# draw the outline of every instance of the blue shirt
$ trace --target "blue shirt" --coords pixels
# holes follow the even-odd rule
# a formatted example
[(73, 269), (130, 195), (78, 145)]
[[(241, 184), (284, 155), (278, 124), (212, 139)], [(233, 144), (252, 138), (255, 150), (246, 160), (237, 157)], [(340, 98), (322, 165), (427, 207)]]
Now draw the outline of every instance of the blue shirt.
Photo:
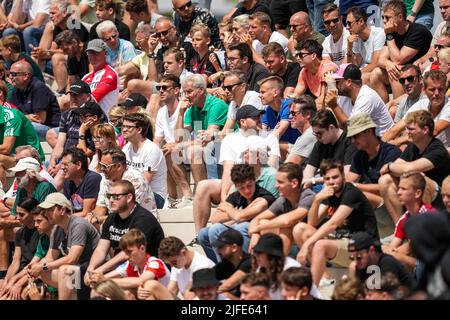
[[(269, 106), (267, 106), (265, 114), (263, 114), (262, 119), (262, 123), (267, 126), (271, 129), (274, 129), (277, 124), (282, 120), (290, 121), (289, 118), (290, 109), (290, 105), (294, 99), (283, 99), (279, 114)], [(298, 130), (291, 127), (290, 123), (289, 126), (279, 140), (282, 141), (286, 141), (294, 145), (296, 141), (301, 134)]]
[(119, 45), (117, 49), (113, 51), (108, 46), (107, 49), (107, 62), (110, 66), (114, 68), (121, 65), (126, 62), (130, 61), (137, 55), (136, 52), (134, 45), (130, 42), (126, 40), (122, 39), (119, 39)]

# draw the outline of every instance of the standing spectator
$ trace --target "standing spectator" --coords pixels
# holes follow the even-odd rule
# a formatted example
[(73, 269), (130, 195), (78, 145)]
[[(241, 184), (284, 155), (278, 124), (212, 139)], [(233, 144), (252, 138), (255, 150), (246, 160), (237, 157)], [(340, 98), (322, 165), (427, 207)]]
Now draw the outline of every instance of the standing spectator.
[(336, 65), (340, 65), (343, 61), (345, 57), (347, 50), (347, 39), (350, 34), (348, 30), (343, 26), (342, 18), (340, 14), (340, 9), (333, 3), (327, 3), (323, 8), (322, 15), (326, 30), (330, 33), (325, 39), (323, 43), (323, 58), (328, 59), (335, 63)]

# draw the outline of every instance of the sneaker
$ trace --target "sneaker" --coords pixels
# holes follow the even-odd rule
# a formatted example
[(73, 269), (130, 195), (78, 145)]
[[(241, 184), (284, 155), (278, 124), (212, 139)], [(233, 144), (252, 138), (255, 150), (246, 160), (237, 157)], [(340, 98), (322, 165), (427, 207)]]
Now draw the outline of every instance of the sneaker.
[(193, 199), (190, 197), (183, 196), (177, 203), (175, 206), (178, 209), (186, 207), (194, 205), (193, 204)]
[(193, 241), (192, 239), (191, 241), (188, 245), (187, 243), (187, 246), (194, 247), (194, 246), (198, 246), (200, 245), (197, 237), (198, 236), (194, 237)]
[(322, 277), (319, 284), (319, 288), (327, 287), (335, 284), (336, 282), (336, 280), (335, 279), (331, 279)]
[(169, 197), (168, 198), (168, 202), (169, 202), (167, 206), (170, 209), (176, 209), (178, 204), (180, 203), (182, 199), (177, 199)]

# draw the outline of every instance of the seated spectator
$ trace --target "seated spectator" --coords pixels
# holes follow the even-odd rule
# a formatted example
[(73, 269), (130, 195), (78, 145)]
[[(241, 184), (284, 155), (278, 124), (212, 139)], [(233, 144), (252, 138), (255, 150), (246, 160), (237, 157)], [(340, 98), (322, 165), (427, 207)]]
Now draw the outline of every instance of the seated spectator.
[(261, 54), (265, 64), (265, 66), (271, 75), (279, 76), (283, 80), (284, 88), (283, 98), (289, 98), (294, 92), (300, 72), (300, 68), (299, 64), (294, 62), (288, 61), (285, 51), (282, 46), (275, 42), (271, 42), (263, 47)]
[(102, 178), (101, 175), (88, 169), (88, 159), (84, 153), (79, 149), (72, 148), (65, 151), (62, 156), (61, 167), (63, 174), (64, 181), (63, 192), (67, 199), (71, 201), (73, 209), (73, 214), (85, 217), (94, 209), (98, 195), (100, 184)]
[[(107, 218), (102, 227), (102, 231), (98, 246), (95, 249), (87, 267), (88, 272), (84, 278), (84, 283), (89, 286), (92, 280), (88, 273), (99, 273), (106, 274), (128, 259), (126, 252), (121, 249), (121, 238), (130, 230), (135, 228), (141, 231), (145, 236), (146, 241), (145, 252), (156, 258), (159, 245), (164, 236), (163, 231), (159, 223), (151, 213), (136, 202), (136, 196), (135, 189), (129, 180), (118, 180), (113, 183), (108, 193), (111, 204), (111, 213)], [(114, 254), (111, 260), (105, 260), (111, 250)], [(93, 222), (97, 223), (97, 219), (93, 218)]]
[[(180, 208), (191, 205), (193, 200), (193, 194), (181, 163), (177, 163), (172, 160), (172, 155), (178, 151), (180, 145), (178, 141), (179, 132), (175, 132), (176, 125), (179, 114), (179, 102), (178, 98), (181, 86), (178, 78), (172, 74), (163, 75), (159, 84), (160, 100), (164, 105), (159, 109), (156, 120), (156, 125), (154, 143), (160, 147), (165, 157), (167, 168), (168, 177), (167, 181), (168, 205), (169, 208)], [(177, 186), (179, 187), (182, 195), (181, 199), (178, 198)]]
[[(283, 253), (283, 243), (280, 237), (273, 233), (266, 233), (259, 238), (258, 242), (253, 249), (253, 256), (254, 262), (252, 266), (252, 271), (265, 273), (269, 276), (270, 282), (269, 296), (273, 300), (282, 300), (283, 298), (281, 294), (282, 289), (281, 286), (281, 273), (286, 270), (292, 267), (300, 267), (300, 263)], [(273, 267), (278, 265), (278, 268)]]
[(116, 134), (117, 139), (117, 143), (121, 149), (126, 143), (121, 132), (122, 123), (122, 119), (125, 114), (125, 110), (120, 106), (113, 106), (110, 110), (108, 115), (109, 121), (109, 122), (113, 127)]
[[(169, 284), (167, 288), (170, 293), (175, 296), (180, 292), (185, 300), (191, 300), (195, 298), (195, 294), (192, 290), (192, 276), (194, 272), (201, 269), (214, 267), (214, 262), (196, 251), (192, 251), (187, 248), (181, 240), (175, 237), (167, 237), (162, 240), (158, 252), (158, 256), (166, 263), (172, 267), (171, 272), (171, 276)], [(144, 286), (144, 288), (148, 288), (152, 284), (147, 282)]]
[(365, 287), (357, 277), (353, 276), (352, 277), (348, 277), (337, 282), (334, 289), (333, 293), (330, 300), (364, 300), (366, 292), (365, 291)]
[(371, 288), (366, 291), (366, 300), (397, 300), (400, 293), (401, 285), (397, 277), (391, 272), (388, 272), (381, 276), (381, 279), (379, 288)]
[[(377, 125), (376, 132), (377, 135), (382, 135), (393, 126), (393, 120), (386, 107), (377, 92), (368, 86), (362, 84), (361, 71), (356, 65), (350, 64), (341, 64), (337, 72), (330, 77), (336, 79), (337, 92), (333, 90), (327, 90), (325, 97), (325, 104), (332, 109), (337, 118), (340, 123), (345, 123), (349, 117), (361, 113), (369, 114), (372, 119)], [(338, 95), (350, 98), (351, 102), (351, 110), (345, 110), (345, 107), (339, 105), (337, 99)]]
[(312, 295), (312, 291), (313, 285), (311, 272), (308, 268), (304, 267), (291, 267), (283, 271), (281, 275), (281, 281), (282, 289), (281, 294), (285, 300), (320, 300)]
[[(438, 55), (440, 63), (440, 70), (446, 74), (447, 76), (447, 81), (449, 81), (450, 75), (450, 48), (446, 48), (439, 51)], [(448, 96), (448, 90), (446, 95)]]
[(303, 187), (307, 188), (323, 182), (322, 178), (316, 178), (315, 176), (320, 166), (321, 161), (327, 159), (334, 159), (338, 160), (342, 163), (346, 174), (350, 171), (351, 163), (353, 156), (356, 151), (356, 147), (352, 144), (350, 139), (346, 137), (346, 133), (341, 129), (339, 127), (338, 122), (331, 110), (325, 109), (318, 111), (315, 116), (311, 119), (311, 125), (313, 129), (313, 134), (317, 137), (317, 141), (314, 146), (303, 173)]
[(126, 115), (123, 119), (123, 125), (122, 125), (124, 137), (128, 142), (122, 149), (125, 154), (127, 159), (127, 165), (141, 172), (151, 186), (154, 193), (157, 209), (163, 208), (167, 192), (167, 166), (162, 152), (157, 145), (146, 137), (149, 124), (145, 115), (137, 113)]
[(135, 198), (137, 203), (157, 217), (158, 213), (153, 193), (149, 184), (140, 171), (128, 166), (125, 154), (119, 149), (110, 149), (102, 151), (102, 161), (99, 162), (101, 170), (104, 175), (101, 180), (99, 195), (97, 200), (96, 207), (93, 212), (93, 215), (102, 223), (106, 217), (107, 213), (112, 209), (112, 204), (107, 196), (114, 182), (121, 180), (127, 180), (131, 182), (135, 191)]
[(450, 104), (449, 100), (446, 96), (447, 91), (447, 76), (441, 70), (433, 70), (425, 74), (424, 79), (424, 92), (428, 99), (422, 99), (409, 108), (402, 120), (401, 120), (390, 130), (384, 135), (384, 139), (388, 141), (395, 139), (394, 142), (399, 145), (405, 143), (408, 139), (408, 135), (404, 135), (399, 137), (401, 132), (405, 129), (406, 125), (405, 120), (408, 114), (420, 110), (426, 110), (430, 112), (435, 123), (435, 128), (433, 134), (435, 136), (442, 141), (446, 148), (450, 147)]
[(106, 280), (99, 283), (96, 287), (91, 290), (91, 296), (90, 300), (130, 300), (125, 290), (121, 289), (119, 285), (118, 285), (112, 280)]
[(403, 210), (397, 196), (398, 184), (398, 179), (403, 173), (411, 171), (420, 171), (426, 174), (426, 185), (424, 195), (424, 201), (431, 204), (438, 209), (441, 207), (439, 193), (439, 187), (443, 180), (450, 172), (448, 151), (440, 140), (434, 137), (433, 133), (435, 126), (432, 116), (428, 111), (422, 110), (407, 113), (405, 122), (408, 136), (408, 142), (406, 148), (398, 159), (383, 166), (380, 171), (381, 176), (379, 180), (380, 188), (380, 193), (389, 212), (395, 224), (399, 220), (402, 214)]
[(22, 60), (27, 62), (31, 65), (33, 72), (33, 77), (40, 80), (40, 81), (44, 82), (44, 78), (41, 70), (39, 66), (30, 56), (25, 53), (21, 51), (21, 43), (20, 39), (18, 35), (12, 35), (6, 36), (4, 35), (0, 40), (0, 51), (3, 58), (5, 60), (6, 66), (10, 68), (13, 63), (17, 62)]
[[(125, 5), (125, 9), (129, 16), (133, 25), (146, 24), (150, 25), (153, 29), (155, 27), (155, 23), (157, 19), (162, 16), (154, 12), (152, 12), (149, 7), (149, 2), (145, 0), (128, 0)], [(132, 31), (134, 30), (129, 30)]]
[[(93, 139), (92, 128), (98, 124), (102, 122), (102, 117), (105, 117), (100, 105), (92, 101), (87, 101), (78, 108), (73, 109), (73, 113), (78, 117), (81, 123), (80, 124), (78, 134), (78, 143), (76, 147), (81, 150), (89, 157), (93, 156), (95, 151), (95, 145)], [(73, 128), (67, 128), (72, 132)], [(75, 123), (74, 127), (78, 125)]]
[(218, 291), (221, 282), (217, 279), (215, 271), (213, 268), (204, 268), (193, 272), (192, 279), (193, 277), (191, 290), (192, 290), (196, 296), (193, 300), (229, 300), (228, 298)]
[(147, 242), (144, 233), (138, 229), (131, 229), (123, 235), (120, 240), (120, 248), (128, 257), (127, 261), (122, 264), (112, 271), (106, 274), (90, 271), (91, 286), (95, 287), (99, 283), (111, 279), (124, 290), (128, 291), (136, 297), (138, 287), (143, 286), (146, 281), (153, 280), (159, 281), (162, 285), (167, 286), (170, 278), (170, 272), (163, 261), (154, 256), (150, 255), (146, 251)]
[(323, 48), (323, 59), (327, 59), (330, 60), (338, 66), (344, 63), (345, 56), (348, 51), (347, 47), (348, 43), (348, 38), (350, 35), (349, 31), (344, 27), (339, 8), (336, 4), (332, 3), (328, 3), (323, 7), (322, 16), (323, 20), (326, 30), (330, 33), (325, 39), (322, 44)]
[(115, 68), (131, 60), (136, 56), (135, 47), (130, 41), (119, 38), (119, 33), (116, 26), (113, 22), (109, 20), (105, 20), (96, 27), (96, 31), (99, 36), (107, 45), (107, 53), (106, 60), (107, 64), (113, 68)]
[(253, 58), (253, 54), (251, 48), (248, 44), (244, 43), (236, 43), (230, 45), (227, 50), (227, 57), (226, 59), (228, 68), (230, 71), (237, 70), (241, 71), (245, 73), (248, 85), (249, 90), (255, 91), (259, 92), (259, 86), (258, 82), (263, 79), (270, 75), (267, 70), (262, 64), (255, 62)]
[(102, 154), (103, 151), (114, 148), (119, 148), (119, 147), (116, 141), (116, 134), (113, 127), (109, 124), (105, 123), (101, 123), (92, 127), (92, 139), (94, 143), (95, 147), (95, 153), (92, 158), (89, 164), (89, 170), (99, 173), (101, 173), (101, 167), (99, 163), (101, 162)]
[(381, 245), (378, 239), (374, 239), (373, 236), (366, 232), (356, 232), (352, 237), (348, 244), (348, 251), (352, 259), (356, 261), (351, 263), (353, 265), (350, 270), (350, 274), (355, 276), (367, 287), (372, 287), (373, 284), (369, 278), (372, 273), (367, 267), (378, 266), (380, 271), (380, 276), (381, 276), (389, 272), (395, 275), (399, 280), (402, 286), (410, 289), (413, 284), (413, 280), (411, 276), (400, 262), (392, 256), (388, 254), (384, 254), (381, 249)]
[[(297, 12), (290, 17), (289, 26), (290, 31), (291, 35), (288, 42), (288, 48), (293, 57), (295, 54), (295, 50), (298, 50), (297, 47), (300, 43), (306, 40), (313, 40), (320, 44), (324, 42), (325, 38), (324, 35), (317, 31), (311, 24), (310, 16), (305, 12)], [(323, 56), (320, 54), (320, 58)]]
[(281, 196), (264, 211), (252, 219), (248, 228), (248, 232), (251, 237), (249, 250), (252, 251), (257, 243), (263, 235), (272, 232), (280, 236), (283, 241), (283, 251), (285, 255), (289, 254), (293, 240), (292, 231), (295, 225), (306, 217), (316, 194), (309, 189), (302, 190), (301, 186), (302, 176), (302, 172), (300, 166), (292, 163), (286, 163), (280, 166), (276, 175), (277, 187)]
[(270, 284), (270, 280), (268, 276), (264, 273), (252, 272), (245, 275), (241, 282), (240, 289), (241, 294), (240, 297), (241, 300), (272, 300), (269, 294)]
[(366, 11), (362, 8), (358, 6), (348, 8), (346, 20), (347, 28), (350, 34), (347, 39), (347, 48), (346, 55), (344, 59), (344, 63), (351, 63), (356, 65), (361, 68), (361, 70), (363, 83), (368, 84), (370, 83), (370, 73), (379, 65), (378, 61), (381, 53), (386, 41), (386, 36), (383, 29), (372, 25), (368, 25), (368, 17)]
[(85, 75), (82, 79), (85, 82), (90, 86), (93, 101), (98, 103), (101, 107), (104, 113), (107, 114), (110, 108), (117, 103), (117, 99), (119, 92), (119, 78), (116, 71), (112, 67), (107, 64), (107, 49), (108, 47), (104, 41), (99, 39), (94, 39), (89, 42), (85, 51), (87, 52), (89, 62), (92, 66), (94, 71)]
[(369, 114), (365, 113), (360, 113), (349, 118), (347, 124), (347, 138), (350, 138), (352, 142), (358, 150), (354, 153), (350, 170), (347, 175), (347, 180), (363, 192), (366, 197), (371, 203), (373, 208), (377, 208), (384, 202), (380, 194), (380, 187), (378, 183), (380, 176), (380, 169), (386, 164), (394, 161), (401, 156), (401, 150), (396, 146), (383, 141), (374, 133), (377, 126), (373, 121)]
[[(334, 264), (346, 268), (350, 263), (347, 247), (349, 240), (349, 235), (359, 231), (365, 231), (375, 239), (379, 238), (376, 218), (370, 203), (361, 191), (350, 183), (345, 182), (344, 169), (341, 163), (337, 160), (322, 160), (320, 170), (325, 182), (324, 188), (315, 196), (313, 203), (308, 213), (308, 222), (299, 224), (293, 229), (294, 238), (300, 250), (296, 258), (303, 266), (308, 258), (311, 263), (311, 270), (314, 284), (319, 287), (323, 276), (328, 259)], [(333, 237), (328, 237), (329, 233), (333, 233)]]
[(420, 58), (418, 62), (416, 62), (420, 69), (424, 73), (433, 70), (440, 69), (440, 61), (439, 52), (446, 48), (450, 47), (450, 32), (446, 32), (441, 35), (434, 41), (436, 39), (433, 39), (432, 44), (428, 53)]
[(89, 40), (100, 38), (95, 28), (102, 22), (108, 20), (113, 21), (117, 28), (119, 34), (119, 38), (130, 41), (130, 30), (128, 26), (121, 20), (123, 13), (124, 8), (124, 3), (119, 0), (112, 0), (114, 1), (106, 0), (96, 0), (95, 3), (96, 10), (95, 12), (96, 16), (99, 21), (93, 24), (90, 29), (89, 36)]
[[(10, 73), (14, 87), (12, 93), (11, 102), (19, 108), (31, 122), (38, 134), (41, 141), (45, 140), (47, 135), (51, 145), (55, 145), (57, 137), (59, 123), (61, 115), (56, 97), (50, 89), (40, 80), (33, 78), (33, 71), (31, 65), (25, 61), (20, 61), (15, 63), (11, 66)], [(47, 132), (52, 131), (52, 136)]]
[(286, 161), (301, 165), (303, 168), (306, 164), (317, 140), (313, 132), (311, 124), (311, 120), (315, 115), (317, 111), (314, 99), (309, 95), (303, 95), (298, 99), (294, 99), (290, 106), (289, 118), (291, 127), (298, 130), (301, 134), (297, 139), (292, 147), (289, 151)]
[(318, 109), (322, 108), (325, 95), (325, 85), (324, 78), (326, 74), (334, 72), (339, 68), (329, 60), (322, 60), (322, 54), (323, 48), (316, 40), (305, 40), (297, 45), (295, 48), (297, 50), (294, 56), (302, 69), (299, 76), (296, 88), (295, 87), (294, 97), (299, 98), (308, 88), (316, 99), (316, 104)]
[[(249, 15), (258, 12), (262, 12), (267, 14), (271, 17), (272, 21), (271, 11), (268, 4), (263, 1), (258, 0), (250, 1), (244, 0), (239, 3), (226, 14), (223, 20), (227, 20), (233, 18), (244, 15)], [(275, 27), (274, 24), (271, 24), (271, 27), (274, 31)]]
[[(142, 94), (138, 93), (131, 93), (124, 102), (123, 102), (121, 106), (123, 107), (125, 111), (125, 115), (128, 115), (136, 113), (145, 113), (148, 102), (148, 100)], [(123, 118), (122, 121), (123, 123)]]
[[(6, 100), (10, 92), (9, 91), (10, 88), (12, 88), (12, 84), (8, 82), (7, 84), (4, 80), (0, 80), (0, 105), (5, 106), (3, 107), (17, 109), (19, 108)], [(0, 76), (3, 71), (3, 73), (5, 72), (4, 68), (2, 71), (2, 66), (0, 66)], [(1, 61), (0, 63), (1, 65)]]
[(416, 259), (412, 253), (411, 246), (405, 234), (403, 226), (405, 221), (410, 218), (419, 214), (435, 211), (433, 207), (423, 201), (423, 197), (426, 184), (424, 176), (421, 172), (412, 171), (404, 173), (400, 178), (397, 194), (400, 204), (406, 208), (406, 212), (402, 216), (397, 223), (394, 234), (394, 238), (388, 246), (383, 246), (383, 252), (391, 255), (404, 265), (409, 270), (413, 270), (416, 266)]
[(19, 222), (24, 226), (16, 231), (15, 242), (14, 255), (5, 277), (3, 283), (0, 287), (0, 298), (5, 298), (9, 300), (19, 300), (23, 285), (27, 283), (22, 281), (19, 286), (14, 286), (18, 275), (24, 275), (23, 269), (28, 267), (32, 261), (38, 245), (39, 235), (34, 225), (33, 217), (30, 212), (39, 204), (34, 198), (23, 198), (17, 205), (17, 215)]
[(170, 48), (164, 52), (163, 56), (164, 74), (171, 74), (179, 78), (181, 84), (187, 76), (194, 75), (188, 71), (185, 67), (185, 60), (183, 52), (176, 48)]
[(224, 203), (220, 204), (211, 219), (211, 226), (201, 229), (198, 236), (199, 243), (201, 244), (207, 256), (213, 261), (217, 263), (221, 258), (217, 249), (213, 249), (213, 245), (222, 233), (229, 228), (237, 230), (242, 234), (245, 243), (241, 244), (244, 251), (248, 252), (248, 247), (250, 239), (248, 231), (249, 224), (252, 218), (265, 210), (275, 201), (275, 197), (268, 191), (256, 184), (256, 179), (254, 170), (249, 164), (235, 164), (231, 170), (231, 179), (237, 190), (229, 195)]
[[(33, 265), (29, 271), (30, 276), (35, 277), (39, 276), (46, 284), (58, 288), (58, 300), (64, 300), (74, 299), (76, 285), (70, 286), (66, 284), (73, 282), (73, 274), (80, 277), (80, 279), (84, 277), (89, 259), (97, 246), (99, 239), (99, 235), (94, 226), (80, 216), (71, 215), (72, 209), (71, 203), (63, 194), (55, 192), (47, 196), (44, 201), (39, 204), (39, 207), (46, 210), (46, 215), (51, 223), (58, 225), (53, 232), (50, 240), (51, 246), (46, 256), (38, 263)], [(78, 292), (80, 299), (85, 288), (80, 288)]]
[(251, 255), (244, 251), (242, 247), (244, 239), (241, 233), (235, 229), (229, 228), (221, 233), (217, 239), (212, 245), (216, 248), (221, 258), (214, 268), (217, 278), (222, 281), (219, 287), (219, 291), (232, 300), (240, 298), (239, 284), (246, 274), (251, 272)]
[(391, 87), (394, 99), (398, 97), (403, 93), (402, 87), (398, 81), (401, 66), (413, 63), (426, 54), (430, 45), (432, 38), (430, 31), (423, 25), (415, 23), (410, 23), (406, 18), (406, 7), (404, 2), (399, 0), (392, 0), (385, 3), (383, 7), (383, 12), (384, 30), (386, 35), (387, 45), (383, 48), (378, 61), (379, 66), (372, 71), (370, 77), (370, 85), (380, 96), (384, 102), (389, 102), (388, 95), (387, 86)]

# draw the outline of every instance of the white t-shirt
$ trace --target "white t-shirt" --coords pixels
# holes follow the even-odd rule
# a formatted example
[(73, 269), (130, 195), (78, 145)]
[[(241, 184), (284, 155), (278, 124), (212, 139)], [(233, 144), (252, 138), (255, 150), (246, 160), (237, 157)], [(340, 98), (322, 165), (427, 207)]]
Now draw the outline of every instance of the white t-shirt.
[(446, 21), (442, 21), (436, 28), (435, 33), (434, 33), (431, 45), (434, 45), (439, 38), (444, 34), (447, 28), (450, 28), (450, 22)]
[(375, 91), (366, 85), (363, 85), (359, 93), (353, 106), (351, 114), (348, 116), (352, 116), (361, 113), (368, 113), (377, 126), (376, 130), (376, 134), (380, 136), (381, 135), (388, 130), (393, 126), (393, 120), (389, 112), (384, 103), (376, 91)]
[(148, 139), (146, 139), (143, 146), (136, 153), (129, 142), (122, 149), (126, 156), (128, 166), (138, 170), (142, 173), (147, 172), (149, 167), (154, 174), (151, 183), (151, 187), (152, 191), (158, 194), (165, 199), (167, 191), (167, 168), (165, 158), (160, 148), (154, 143)]
[(325, 57), (330, 58), (335, 64), (340, 65), (343, 61), (345, 57), (347, 50), (347, 39), (350, 34), (348, 30), (345, 27), (342, 34), (340, 38), (337, 42), (334, 42), (332, 35), (327, 36), (322, 44), (323, 48), (323, 52), (322, 56)]
[[(438, 120), (444, 120), (450, 123), (450, 100), (447, 98), (445, 98), (445, 104), (440, 113), (433, 119), (436, 124)], [(408, 113), (420, 110), (429, 110), (429, 100), (427, 99), (420, 100), (412, 106), (410, 108), (405, 115), (404, 120)], [(444, 131), (435, 137), (442, 141), (446, 148), (450, 147), (450, 126)]]
[[(52, 0), (24, 0), (22, 6), (22, 12), (27, 15), (28, 22), (36, 19), (37, 14), (42, 13), (47, 14), (47, 18), (44, 21), (44, 26), (49, 20), (49, 16), (48, 18), (51, 1)], [(18, 1), (14, 1), (14, 3), (12, 7), (11, 12), (13, 12)]]
[[(260, 110), (265, 110), (266, 107), (262, 104), (260, 97), (258, 92), (250, 90), (246, 92), (242, 101), (241, 106), (247, 105), (251, 105), (255, 107)], [(236, 113), (240, 106), (237, 105), (235, 101), (232, 101), (229, 106), (227, 117), (235, 121), (236, 119)]]
[(195, 251), (193, 259), (189, 268), (178, 268), (172, 267), (170, 281), (176, 281), (180, 292), (184, 295), (188, 285), (192, 280), (192, 275), (195, 271), (206, 268), (211, 268), (215, 266), (215, 263), (205, 256)]
[[(281, 45), (285, 52), (287, 52), (288, 39), (282, 34), (276, 31), (273, 31), (269, 39), (268, 43), (275, 42)], [(260, 55), (265, 45), (261, 42), (259, 40), (255, 39), (252, 44), (256, 52)]]
[(163, 137), (167, 143), (175, 142), (174, 130), (175, 130), (177, 120), (179, 113), (179, 107), (177, 107), (173, 114), (169, 118), (169, 112), (166, 105), (159, 109), (156, 119), (156, 123), (155, 136), (158, 137)]
[(371, 31), (369, 37), (366, 41), (359, 39), (354, 43), (353, 48), (353, 53), (359, 53), (362, 57), (362, 65), (359, 67), (364, 67), (372, 62), (372, 57), (373, 53), (380, 50), (384, 47), (386, 40), (384, 29), (377, 27), (371, 26)]
[(268, 156), (272, 155), (280, 157), (279, 141), (275, 135), (271, 134), (268, 135), (264, 138), (260, 136), (256, 135), (244, 136), (240, 129), (239, 131), (228, 135), (224, 138), (221, 145), (220, 154), (220, 158), (219, 163), (221, 164), (225, 161), (230, 161), (236, 164), (240, 164), (244, 163), (243, 158), (243, 154), (247, 149), (254, 150), (269, 148)]

